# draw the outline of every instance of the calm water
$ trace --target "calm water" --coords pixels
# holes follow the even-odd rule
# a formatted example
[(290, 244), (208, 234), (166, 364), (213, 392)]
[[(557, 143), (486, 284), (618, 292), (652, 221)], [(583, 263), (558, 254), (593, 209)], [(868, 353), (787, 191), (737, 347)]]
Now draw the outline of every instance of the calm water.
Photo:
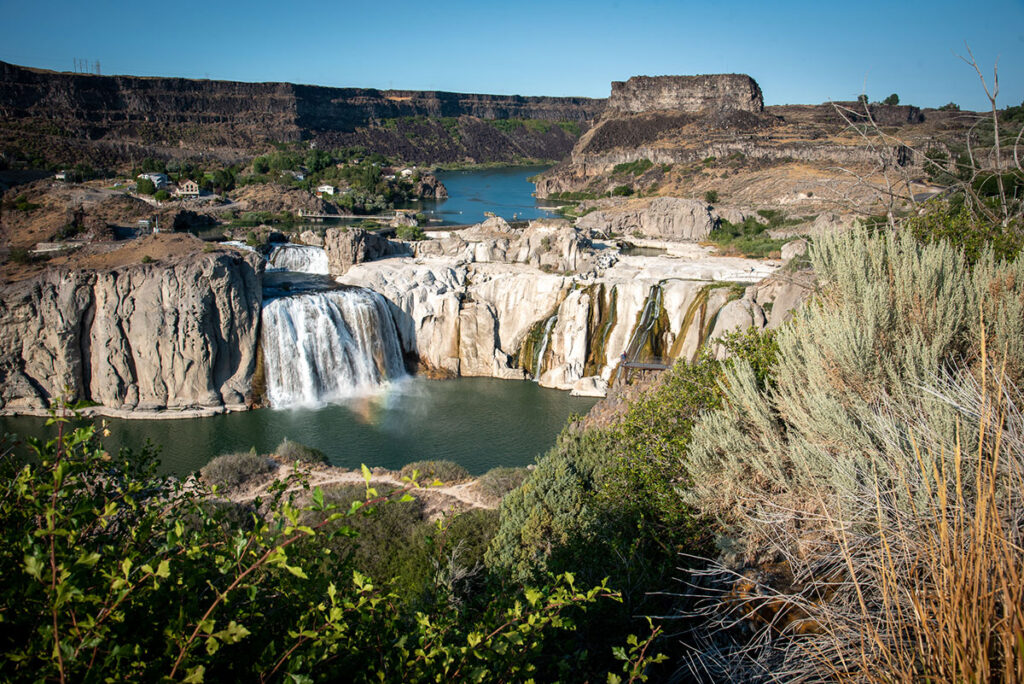
[(508, 220), (517, 219), (523, 220), (553, 216), (552, 207), (557, 205), (535, 199), (532, 195), (536, 187), (526, 179), (546, 170), (546, 166), (506, 167), (488, 169), (438, 172), (437, 177), (446, 185), (450, 199), (438, 202), (425, 200), (407, 205), (413, 208), (418, 208), (430, 217), (443, 219), (444, 223), (461, 225), (478, 223), (487, 219), (483, 212), (488, 211)]
[[(437, 382), (413, 377), (378, 398), (314, 409), (274, 410), (268, 409), (185, 420), (112, 420), (112, 436), (106, 443), (108, 450), (123, 446), (138, 448), (148, 439), (161, 446), (162, 471), (185, 475), (200, 468), (214, 455), (253, 448), (260, 452), (270, 452), (285, 438), (321, 449), (334, 465), (354, 468), (362, 463), (394, 469), (413, 461), (427, 459), (453, 459), (476, 475), (498, 465), (526, 466), (552, 445), (569, 415), (588, 411), (595, 399), (572, 397), (566, 392), (541, 388), (532, 382), (474, 378)], [(43, 419), (24, 417), (0, 417), (0, 432), (44, 435)]]

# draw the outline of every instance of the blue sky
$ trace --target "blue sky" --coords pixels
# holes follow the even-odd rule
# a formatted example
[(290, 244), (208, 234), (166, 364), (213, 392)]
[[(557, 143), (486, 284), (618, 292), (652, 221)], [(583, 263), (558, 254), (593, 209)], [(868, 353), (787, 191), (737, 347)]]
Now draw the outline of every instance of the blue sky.
[(536, 95), (608, 96), (611, 81), (644, 74), (748, 73), (760, 83), (767, 104), (810, 103), (853, 98), (863, 90), (874, 100), (896, 91), (904, 103), (935, 107), (953, 100), (965, 108), (979, 109), (988, 106), (974, 72), (955, 57), (969, 43), (989, 79), (994, 61), (999, 57), (1002, 105), (1020, 104), (1024, 97), (1024, 0), (995, 0), (971, 7), (961, 1), (847, 3), (738, 1), (708, 2), (615, 1), (569, 2), (442, 2), (391, 0), (302, 4), (263, 0), (245, 2), (48, 2), (44, 0), (0, 0), (0, 61), (70, 72), (76, 57), (100, 61), (103, 74), (160, 75), (247, 81), (285, 81), (323, 85)]

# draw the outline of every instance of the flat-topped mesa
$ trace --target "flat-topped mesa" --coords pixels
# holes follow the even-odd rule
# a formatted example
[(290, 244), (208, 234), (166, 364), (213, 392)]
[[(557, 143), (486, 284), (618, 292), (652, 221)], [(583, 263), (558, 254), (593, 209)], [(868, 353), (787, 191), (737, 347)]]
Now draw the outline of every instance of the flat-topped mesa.
[(739, 110), (760, 113), (763, 109), (763, 98), (761, 90), (756, 81), (749, 76), (741, 74), (717, 74), (713, 75), (678, 76), (635, 76), (624, 82), (612, 82), (611, 95), (607, 103), (606, 116), (616, 113), (639, 113), (651, 111), (669, 110), (693, 113), (712, 110)]

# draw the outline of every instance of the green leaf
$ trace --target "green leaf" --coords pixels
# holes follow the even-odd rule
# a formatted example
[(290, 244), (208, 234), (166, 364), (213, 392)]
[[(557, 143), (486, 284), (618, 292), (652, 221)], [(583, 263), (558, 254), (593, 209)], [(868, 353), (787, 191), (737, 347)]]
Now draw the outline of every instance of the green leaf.
[(155, 575), (162, 578), (166, 578), (170, 576), (169, 564), (169, 560), (164, 559), (160, 562), (156, 571)]
[(26, 572), (31, 576), (38, 580), (41, 580), (41, 576), (44, 565), (44, 562), (40, 559), (33, 556), (25, 555), (24, 558), (24, 564)]
[(218, 637), (224, 641), (224, 643), (233, 644), (250, 635), (250, 631), (243, 626), (232, 620), (225, 629), (213, 635)]
[(312, 496), (313, 501), (318, 507), (322, 508), (324, 505), (324, 497), (322, 489), (318, 486), (313, 489)]
[(363, 477), (368, 486), (371, 479), (371, 473), (369, 469), (365, 464), (361, 464), (361, 469)]
[(131, 570), (133, 564), (131, 558), (125, 558), (121, 564), (121, 569), (123, 574), (125, 578), (127, 578)]
[(211, 637), (206, 640), (206, 651), (208, 655), (213, 655), (219, 650), (220, 644), (217, 638)]
[(187, 671), (187, 675), (183, 681), (183, 684), (200, 684), (204, 682), (205, 670), (204, 665), (200, 665)]

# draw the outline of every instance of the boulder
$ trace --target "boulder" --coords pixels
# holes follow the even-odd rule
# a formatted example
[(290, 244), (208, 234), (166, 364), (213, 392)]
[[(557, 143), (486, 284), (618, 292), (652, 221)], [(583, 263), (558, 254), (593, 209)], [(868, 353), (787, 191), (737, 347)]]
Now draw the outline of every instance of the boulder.
[(679, 241), (699, 241), (705, 239), (718, 222), (706, 203), (696, 200), (666, 197), (660, 197), (652, 200), (610, 209), (594, 211), (577, 220), (576, 225), (579, 229), (592, 231), (604, 235), (616, 234)]
[(341, 227), (327, 229), (324, 236), (324, 248), (327, 254), (330, 274), (336, 276), (345, 274), (352, 265), (381, 258), (389, 253), (389, 247), (388, 240), (375, 233), (371, 233), (362, 229)]
[(805, 255), (808, 248), (807, 240), (803, 239), (794, 239), (781, 246), (781, 258), (783, 262), (787, 262), (796, 257)]

